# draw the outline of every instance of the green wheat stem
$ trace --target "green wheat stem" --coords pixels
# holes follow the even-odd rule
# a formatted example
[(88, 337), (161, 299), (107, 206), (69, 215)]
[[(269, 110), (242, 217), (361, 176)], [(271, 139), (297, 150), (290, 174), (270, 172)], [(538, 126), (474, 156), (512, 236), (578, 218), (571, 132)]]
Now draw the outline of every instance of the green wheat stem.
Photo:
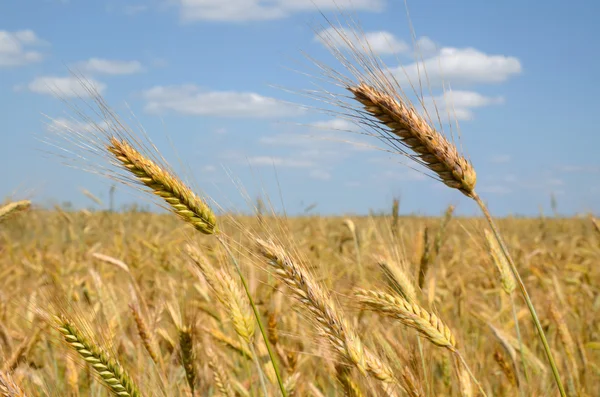
[(472, 197), (477, 203), (485, 217), (501, 249), (509, 264), (524, 299), (532, 317), (547, 358), (549, 362), (558, 388), (560, 393), (561, 397), (567, 396), (559, 374), (557, 366), (537, 313), (517, 268), (505, 244), (497, 226), (485, 204), (477, 194), (473, 192)]
[(274, 370), (281, 393), (283, 397), (287, 397), (287, 393), (277, 364), (275, 355), (270, 344), (266, 330), (260, 318), (260, 314), (251, 295), (250, 290), (245, 277), (242, 272), (236, 259), (227, 245), (220, 235), (216, 235), (216, 238), (226, 251), (232, 262), (239, 276), (246, 294), (248, 298), (264, 341)]

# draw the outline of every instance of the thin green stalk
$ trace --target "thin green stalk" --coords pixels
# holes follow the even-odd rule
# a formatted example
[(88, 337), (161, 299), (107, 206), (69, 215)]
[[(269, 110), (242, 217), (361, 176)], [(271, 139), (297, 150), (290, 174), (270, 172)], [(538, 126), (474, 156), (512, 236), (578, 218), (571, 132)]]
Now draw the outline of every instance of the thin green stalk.
[(243, 287), (248, 298), (259, 327), (262, 336), (266, 346), (277, 380), (281, 392), (283, 397), (287, 397), (286, 389), (277, 364), (275, 355), (268, 339), (268, 335), (260, 318), (260, 315), (252, 297), (249, 287), (236, 259), (227, 245), (223, 240), (220, 235), (216, 235), (216, 238), (226, 251), (232, 262), (241, 280)]
[(252, 354), (254, 359), (254, 362), (257, 368), (257, 370), (259, 374), (259, 378), (262, 389), (265, 396), (268, 396), (268, 392), (267, 388), (263, 371), (260, 365), (259, 359), (253, 342), (252, 341), (249, 345)]
[(458, 358), (462, 364), (465, 368), (470, 377), (476, 385), (481, 393), (484, 397), (488, 397), (485, 391), (477, 379), (472, 372), (469, 366), (464, 358), (460, 353), (458, 350), (453, 350), (453, 352)]
[[(510, 298), (512, 309), (513, 316), (515, 324), (515, 329), (517, 336), (519, 344), (520, 356), (522, 362), (523, 370), (526, 380), (527, 384), (530, 385), (530, 380), (528, 371), (525, 359), (522, 339), (520, 331), (520, 327), (518, 321), (517, 313), (516, 309), (516, 305), (514, 301), (514, 297), (511, 292)], [(522, 395), (523, 391), (521, 385), (519, 385), (520, 390)], [(518, 378), (518, 371), (516, 374)]]
[(540, 339), (543, 345), (546, 356), (549, 362), (558, 388), (560, 393), (561, 397), (567, 396), (563, 385), (552, 353), (538, 316), (517, 268), (490, 213), (485, 204), (477, 194), (473, 192), (472, 197), (477, 203), (485, 217), (500, 247), (510, 266), (512, 272), (516, 280), (520, 290), (532, 317)]

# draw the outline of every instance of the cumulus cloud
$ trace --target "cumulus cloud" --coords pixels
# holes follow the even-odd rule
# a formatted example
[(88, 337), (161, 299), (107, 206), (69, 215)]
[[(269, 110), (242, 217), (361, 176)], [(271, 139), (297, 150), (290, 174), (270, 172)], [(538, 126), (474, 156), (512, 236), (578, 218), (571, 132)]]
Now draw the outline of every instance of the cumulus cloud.
[(14, 67), (41, 61), (43, 57), (42, 53), (30, 49), (30, 47), (41, 44), (42, 42), (32, 30), (20, 30), (22, 31), (11, 32), (0, 30), (0, 67)]
[(92, 58), (86, 61), (81, 62), (76, 65), (77, 68), (85, 72), (91, 73), (115, 75), (122, 75), (140, 73), (143, 69), (141, 63), (138, 61), (133, 61), (111, 60), (96, 58)]
[(269, 118), (288, 117), (302, 114), (302, 110), (294, 106), (280, 102), (275, 99), (250, 92), (226, 91), (205, 91), (194, 85), (182, 85), (180, 86), (156, 86), (144, 92), (143, 96), (146, 101), (145, 111), (152, 113), (172, 112), (189, 115), (206, 115), (226, 117)]
[(385, 31), (379, 31), (367, 32), (360, 36), (350, 29), (344, 28), (336, 28), (330, 27), (319, 32), (314, 39), (325, 45), (332, 44), (337, 48), (351, 49), (351, 48), (365, 52), (371, 52), (377, 55), (394, 54), (407, 52), (410, 49), (407, 43), (395, 37), (392, 33)]
[(80, 79), (76, 77), (67, 77), (43, 76), (35, 79), (29, 83), (27, 87), (30, 91), (41, 94), (53, 95), (58, 94), (65, 97), (88, 97), (93, 94), (89, 91), (101, 93), (107, 88), (105, 84), (91, 78), (86, 78), (83, 86)]
[(424, 102), (430, 117), (435, 118), (436, 112), (436, 108), (441, 117), (461, 120), (471, 120), (474, 116), (473, 109), (492, 105), (496, 105), (504, 103), (504, 98), (500, 96), (494, 97), (490, 97), (482, 95), (476, 92), (471, 91), (449, 90), (442, 95), (434, 97), (427, 97)]
[(380, 11), (384, 8), (385, 0), (339, 0), (335, 2), (328, 0), (315, 0), (311, 1), (301, 0), (272, 0), (268, 1), (258, 0), (176, 0), (180, 13), (181, 19), (188, 22), (204, 20), (233, 21), (266, 20), (285, 18), (296, 12), (322, 10), (322, 11), (335, 10), (339, 7), (348, 10)]
[(522, 72), (522, 67), (518, 58), (504, 55), (490, 55), (473, 48), (463, 48), (443, 47), (436, 55), (425, 59), (421, 62), (415, 62), (404, 67), (391, 68), (390, 71), (401, 84), (413, 83), (418, 84), (419, 76), (425, 85), (423, 70), (427, 70), (428, 82), (432, 87), (439, 87), (445, 83), (453, 86), (462, 85), (496, 83), (501, 83)]

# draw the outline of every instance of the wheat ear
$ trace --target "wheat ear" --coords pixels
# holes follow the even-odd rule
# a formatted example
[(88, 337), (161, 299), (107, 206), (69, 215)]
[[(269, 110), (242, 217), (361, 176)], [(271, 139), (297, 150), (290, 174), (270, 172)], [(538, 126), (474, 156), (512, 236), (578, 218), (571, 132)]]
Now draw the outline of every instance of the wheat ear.
[(361, 373), (369, 375), (385, 383), (397, 384), (397, 381), (390, 367), (364, 346), (360, 338), (348, 323), (329, 294), (314, 280), (305, 267), (293, 260), (282, 247), (271, 241), (256, 239), (262, 255), (266, 258), (273, 269), (275, 276), (286, 284), (297, 300), (301, 302), (316, 324), (318, 333), (328, 341), (344, 365), (356, 367)]
[(131, 378), (118, 361), (110, 358), (107, 353), (103, 351), (96, 345), (85, 337), (73, 323), (64, 316), (57, 317), (57, 329), (63, 335), (65, 342), (81, 356), (92, 368), (99, 376), (102, 381), (115, 396), (132, 397), (141, 397), (141, 394)]
[(155, 364), (159, 365), (158, 355), (154, 347), (154, 339), (138, 307), (130, 304), (130, 309), (139, 335), (143, 345), (145, 349)]
[(412, 303), (401, 297), (392, 295), (378, 291), (372, 291), (361, 289), (356, 289), (354, 295), (363, 306), (368, 309), (381, 314), (398, 319), (404, 324), (416, 330), (423, 335), (434, 344), (438, 346), (447, 348), (453, 352), (456, 348), (456, 341), (454, 336), (450, 329), (434, 314), (428, 312), (416, 304)]
[(456, 188), (469, 197), (473, 195), (476, 183), (476, 173), (470, 162), (461, 155), (456, 148), (441, 134), (428, 123), (410, 104), (393, 97), (369, 84), (362, 82), (357, 85), (346, 88), (353, 94), (355, 99), (363, 105), (366, 111), (388, 127), (389, 131), (397, 137), (402, 144), (414, 151), (425, 166), (437, 174), (443, 183), (452, 188)]
[(1, 207), (0, 208), (0, 222), (5, 218), (7, 218), (11, 215), (23, 211), (28, 210), (31, 206), (31, 202), (27, 200), (12, 202)]
[(146, 186), (156, 195), (162, 198), (170, 207), (173, 212), (186, 222), (190, 224), (197, 230), (205, 234), (214, 234), (217, 230), (216, 217), (211, 208), (177, 177), (164, 169), (148, 158), (143, 155), (126, 141), (112, 136), (110, 140), (110, 144), (106, 149), (113, 154), (123, 168), (133, 174), (138, 182)]
[(24, 392), (17, 384), (13, 379), (9, 372), (0, 371), (0, 397), (26, 397), (26, 394)]
[(205, 350), (208, 360), (208, 364), (213, 373), (213, 379), (215, 383), (216, 388), (223, 396), (228, 397), (234, 397), (235, 395), (233, 390), (231, 386), (230, 375), (225, 374), (225, 371), (219, 362), (217, 357), (213, 350), (210, 347)]
[(195, 359), (195, 355), (193, 343), (193, 329), (189, 326), (184, 325), (178, 328), (179, 343), (181, 355), (182, 365), (185, 371), (187, 381), (191, 391), (191, 394), (194, 395), (196, 376)]

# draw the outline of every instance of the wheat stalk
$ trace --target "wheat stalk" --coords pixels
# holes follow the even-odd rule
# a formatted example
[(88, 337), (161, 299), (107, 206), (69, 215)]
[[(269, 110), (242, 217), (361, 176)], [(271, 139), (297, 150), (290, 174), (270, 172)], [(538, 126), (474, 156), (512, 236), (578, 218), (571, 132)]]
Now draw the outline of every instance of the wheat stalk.
[(141, 394), (131, 378), (118, 361), (110, 358), (107, 353), (103, 351), (96, 345), (85, 337), (74, 324), (64, 316), (56, 317), (58, 331), (63, 335), (64, 341), (84, 359), (92, 368), (111, 392), (114, 396), (133, 397), (141, 397)]

